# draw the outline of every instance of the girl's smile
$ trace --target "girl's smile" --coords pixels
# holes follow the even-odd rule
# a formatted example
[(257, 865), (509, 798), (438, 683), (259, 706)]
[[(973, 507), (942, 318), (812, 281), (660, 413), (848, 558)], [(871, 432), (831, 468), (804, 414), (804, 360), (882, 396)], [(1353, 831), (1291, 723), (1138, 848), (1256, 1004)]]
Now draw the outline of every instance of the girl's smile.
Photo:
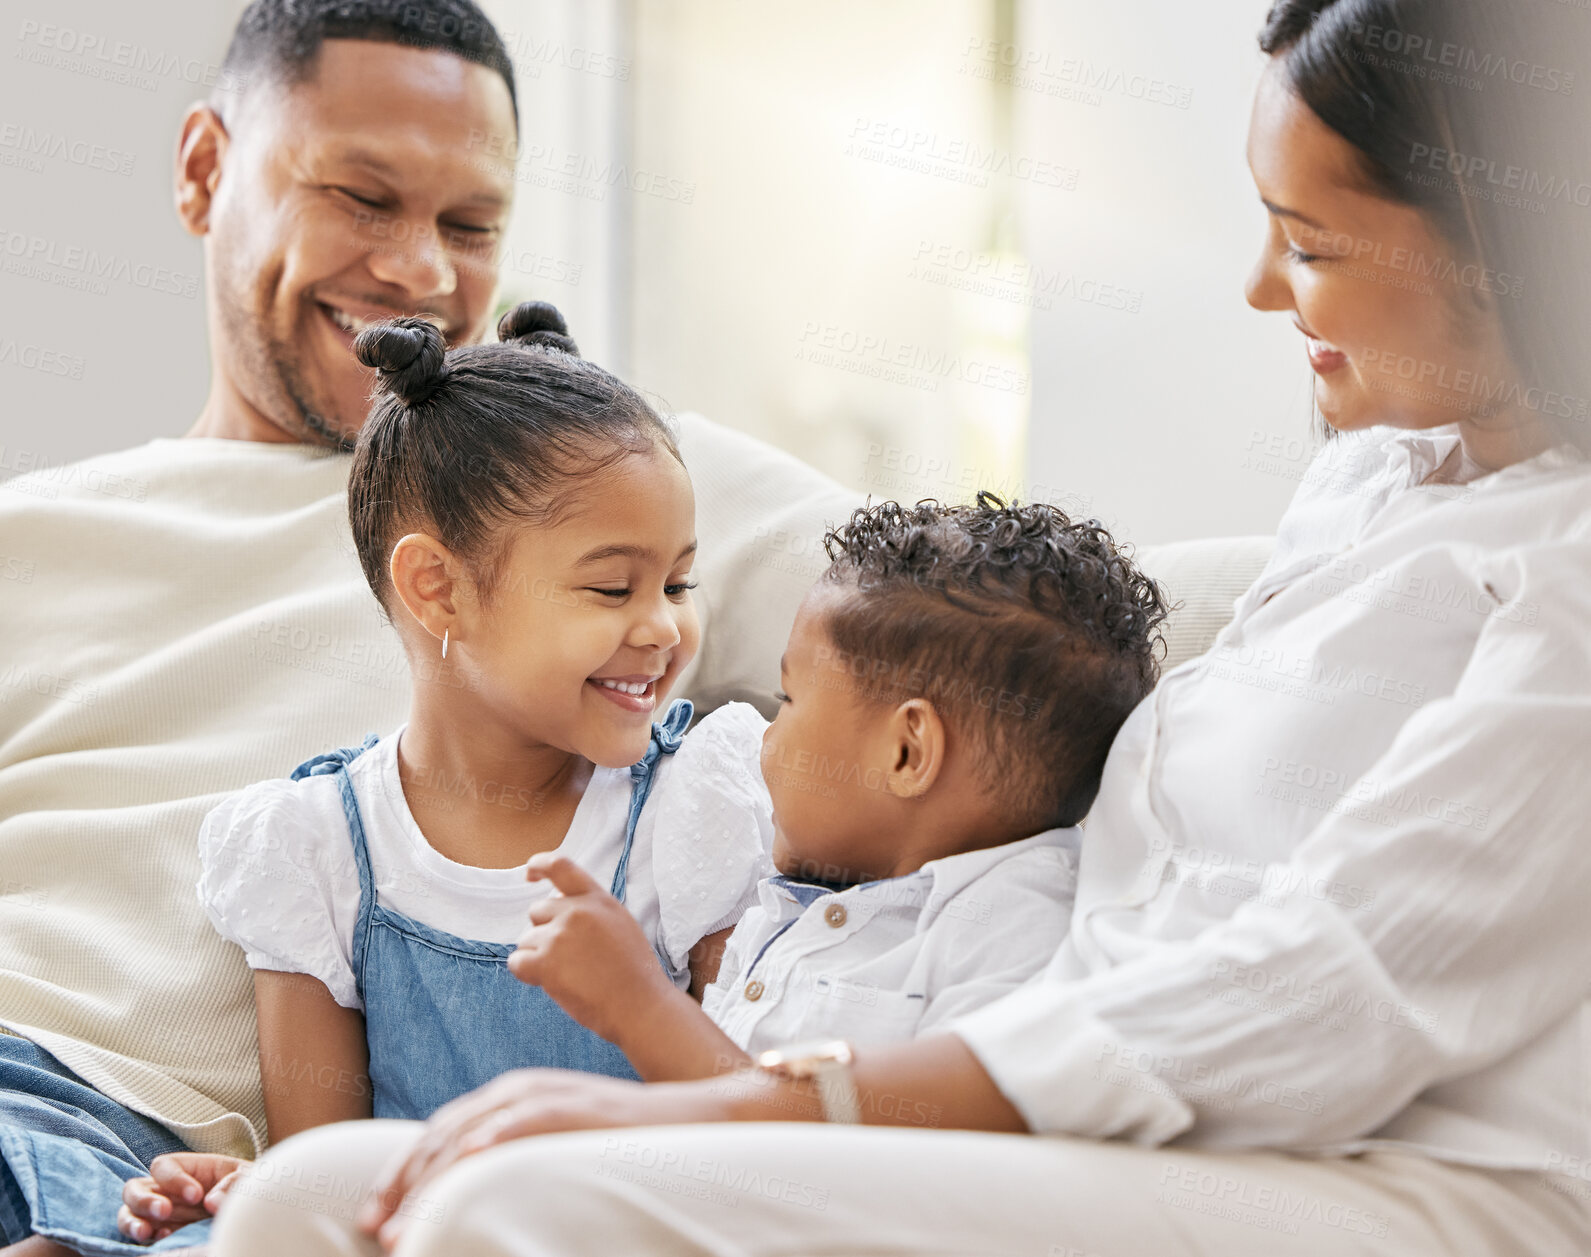
[(649, 714), (654, 711), (657, 705), (656, 685), (663, 677), (663, 672), (652, 675), (601, 678), (591, 677), (586, 683), (594, 688), (604, 697), (625, 711)]

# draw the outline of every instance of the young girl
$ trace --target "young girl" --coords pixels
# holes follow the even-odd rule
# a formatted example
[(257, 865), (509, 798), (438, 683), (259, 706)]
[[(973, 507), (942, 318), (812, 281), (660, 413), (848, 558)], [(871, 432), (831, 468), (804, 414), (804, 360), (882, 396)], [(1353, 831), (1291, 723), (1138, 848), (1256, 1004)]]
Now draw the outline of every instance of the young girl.
[[(401, 636), (415, 683), (409, 721), (387, 736), (309, 759), (286, 780), (265, 781), (223, 801), (202, 826), (200, 896), (217, 930), (242, 947), (255, 976), (262, 1077), (271, 1140), (332, 1121), (374, 1116), (419, 1118), (510, 1069), (548, 1065), (634, 1078), (623, 1052), (567, 1016), (541, 988), (518, 981), (505, 963), (534, 903), (557, 893), (527, 862), (556, 849), (622, 902), (648, 944), (660, 977), (698, 999), (716, 971), (717, 944), (754, 900), (773, 834), (757, 759), (763, 720), (745, 703), (721, 708), (684, 739), (692, 705), (665, 699), (699, 645), (690, 574), (696, 548), (692, 488), (669, 428), (635, 391), (580, 357), (556, 309), (527, 302), (502, 319), (499, 344), (446, 352), (439, 331), (418, 317), (366, 329), (354, 342), (360, 360), (380, 371), (380, 396), (358, 442), (348, 483), (351, 529), (367, 579)], [(214, 1212), (239, 1161), (178, 1153), (128, 1185), (119, 1223), (132, 1240), (159, 1240)]]

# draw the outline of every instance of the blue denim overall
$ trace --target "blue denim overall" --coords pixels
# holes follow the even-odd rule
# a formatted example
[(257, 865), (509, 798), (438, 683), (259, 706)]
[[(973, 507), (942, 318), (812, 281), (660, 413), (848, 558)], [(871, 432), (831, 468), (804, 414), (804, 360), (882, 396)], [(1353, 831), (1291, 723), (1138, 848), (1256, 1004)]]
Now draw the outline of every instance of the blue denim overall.
[[(364, 1010), (375, 1118), (425, 1119), (442, 1105), (514, 1068), (555, 1067), (633, 1079), (635, 1072), (621, 1050), (571, 1019), (543, 989), (519, 982), (505, 965), (514, 946), (459, 938), (384, 907), (376, 893), (361, 815), (346, 766), (376, 742), (372, 736), (360, 748), (347, 748), (310, 759), (291, 776), (337, 775), (358, 869), (361, 897), (353, 938), (353, 971)], [(621, 902), (625, 896), (627, 868), (639, 816), (649, 794), (660, 758), (677, 750), (693, 711), (690, 701), (680, 699), (653, 728), (651, 743), (643, 759), (631, 767), (632, 790), (624, 841), (610, 890)]]

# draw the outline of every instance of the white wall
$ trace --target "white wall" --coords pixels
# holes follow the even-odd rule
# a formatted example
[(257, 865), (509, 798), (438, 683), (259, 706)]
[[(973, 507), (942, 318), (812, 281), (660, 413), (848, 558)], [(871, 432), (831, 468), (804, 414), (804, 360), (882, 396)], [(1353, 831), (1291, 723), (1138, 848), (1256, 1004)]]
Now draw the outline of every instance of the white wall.
[[(209, 372), (201, 244), (181, 230), (173, 206), (172, 182), (178, 125), (188, 104), (207, 95), (244, 0), (175, 0), (132, 8), (117, 0), (27, 0), (9, 8), (0, 35), (0, 325), (0, 477), (187, 431), (204, 405)], [(624, 361), (628, 331), (628, 196), (594, 183), (547, 179), (548, 170), (574, 156), (593, 169), (623, 158), (629, 133), (627, 20), (621, 0), (484, 0), (515, 61), (523, 126), (515, 211), (505, 249), (500, 298), (544, 297), (563, 307), (587, 352), (604, 361)], [(104, 293), (67, 286), (90, 249), (105, 264), (134, 278), (108, 281)], [(105, 72), (128, 60), (167, 68), (117, 81)], [(45, 262), (43, 278), (6, 268), (18, 254)], [(30, 146), (60, 147), (85, 157), (30, 158)]]
[[(179, 120), (189, 102), (208, 93), (202, 79), (216, 74), (239, 4), (196, 0), (133, 7), (110, 0), (24, 0), (8, 6), (0, 34), (0, 330), (0, 479), (38, 463), (50, 465), (184, 431), (193, 423), (207, 393), (208, 373), (200, 246), (180, 228), (173, 206), (171, 176)], [(119, 277), (106, 280), (103, 292), (70, 287), (90, 250)], [(66, 156), (33, 158), (26, 150), (30, 130), (33, 140), (66, 145)], [(117, 81), (118, 59), (161, 68)], [(30, 260), (43, 275), (19, 275), (16, 265)]]
[[(694, 408), (780, 444), (875, 497), (962, 496), (978, 486), (1085, 507), (1140, 542), (1271, 529), (1302, 468), (1309, 424), (1308, 372), (1292, 329), (1246, 309), (1240, 291), (1263, 225), (1241, 155), (1250, 93), (1262, 61), (1252, 42), (1265, 0), (815, 0), (802, 6), (693, 0), (487, 0), (516, 57), (526, 142), (553, 155), (524, 157), (500, 298), (545, 297), (563, 306), (584, 349), (679, 408)], [(125, 278), (88, 293), (54, 282), (72, 273), (57, 264), (42, 278), (0, 269), (0, 475), (186, 431), (203, 403), (208, 375), (199, 243), (181, 231), (171, 206), (171, 168), (179, 116), (219, 61), (242, 0), (182, 0), (132, 11), (114, 0), (24, 0), (0, 33), (0, 252), (87, 249), (174, 277), (191, 297)], [(67, 158), (32, 159), (14, 144), (25, 127), (111, 151), (131, 172), (113, 174)], [(540, 177), (571, 155), (645, 179), (641, 191), (598, 177), (572, 192)], [(93, 72), (119, 40), (175, 69), (123, 83)], [(1113, 285), (1141, 307), (1133, 314), (1019, 280), (1025, 265), (1093, 296), (1085, 281)], [(1071, 57), (1126, 83), (1084, 100), (1059, 99)], [(1192, 90), (1188, 109), (1131, 98), (1140, 76)], [(984, 51), (1041, 58), (1008, 82)], [(99, 41), (87, 57), (46, 47), (45, 27), (56, 45)], [(992, 152), (1006, 172), (970, 178)]]
[(1149, 542), (1272, 530), (1307, 461), (1312, 423), (1309, 370), (1299, 335), (1283, 316), (1257, 314), (1246, 306), (1241, 288), (1263, 241), (1264, 214), (1243, 159), (1250, 100), (1264, 61), (1255, 41), (1267, 0), (1020, 0), (1014, 50), (989, 67), (1015, 59), (1018, 145), (1053, 154), (1080, 169), (1077, 192), (1062, 200), (1028, 191), (1022, 198), (1022, 238), (1030, 263), (1045, 275), (1074, 280), (1071, 294), (1099, 297), (1083, 280), (1127, 291), (1142, 304), (1136, 313), (1116, 308), (1116, 292), (1094, 302), (1059, 293), (1033, 315), (1031, 353), (1035, 381), (1028, 472), (1037, 485), (1070, 485), (1100, 517), (1132, 539)]
[(973, 154), (1010, 146), (1000, 132), (999, 94), (987, 82), (959, 73), (959, 53), (969, 40), (994, 34), (993, 0), (813, 0), (799, 5), (692, 0), (645, 0), (637, 6), (636, 163), (689, 189), (689, 200), (647, 195), (635, 201), (634, 379), (678, 409), (697, 409), (792, 451), (857, 491), (881, 498), (955, 497), (978, 483), (1007, 483), (1020, 475), (1030, 394), (1023, 311), (977, 301), (925, 274), (917, 259), (924, 242), (995, 247), (1008, 180), (985, 175)]

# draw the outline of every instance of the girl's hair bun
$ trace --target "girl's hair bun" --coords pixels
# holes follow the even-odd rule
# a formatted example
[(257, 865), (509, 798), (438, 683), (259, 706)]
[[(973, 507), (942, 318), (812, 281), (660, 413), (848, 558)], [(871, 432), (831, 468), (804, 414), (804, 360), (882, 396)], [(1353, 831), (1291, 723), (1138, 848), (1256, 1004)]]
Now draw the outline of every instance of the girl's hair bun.
[(407, 406), (413, 406), (425, 400), (443, 379), (446, 347), (441, 331), (428, 319), (410, 316), (368, 327), (356, 336), (353, 347), (359, 362), (380, 371), (378, 388), (395, 396)]
[(499, 339), (504, 342), (515, 340), (528, 346), (539, 346), (556, 349), (575, 357), (579, 356), (578, 345), (568, 334), (567, 324), (558, 309), (550, 303), (542, 301), (521, 302), (505, 314), (498, 324)]

